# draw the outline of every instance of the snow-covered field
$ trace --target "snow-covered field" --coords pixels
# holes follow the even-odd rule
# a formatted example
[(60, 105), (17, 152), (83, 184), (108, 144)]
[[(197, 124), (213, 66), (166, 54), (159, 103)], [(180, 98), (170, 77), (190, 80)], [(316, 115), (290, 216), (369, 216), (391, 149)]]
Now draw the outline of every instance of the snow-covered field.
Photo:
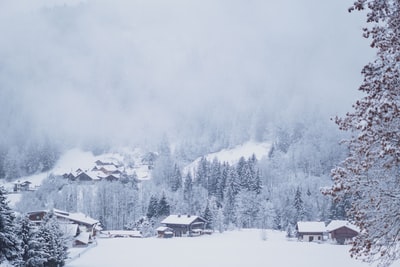
[[(243, 230), (215, 234), (208, 236), (165, 239), (150, 238), (144, 239), (127, 238), (99, 239), (97, 247), (91, 249), (67, 265), (67, 267), (108, 267), (112, 266), (125, 267), (135, 266), (158, 267), (224, 267), (241, 267), (245, 266), (258, 267), (335, 267), (339, 266), (348, 267), (366, 267), (371, 265), (350, 258), (348, 251), (350, 247), (325, 243), (321, 244), (294, 241), (288, 241), (285, 237), (285, 232), (267, 231), (267, 241), (262, 241), (260, 230)], [(392, 267), (400, 267), (396, 264)]]

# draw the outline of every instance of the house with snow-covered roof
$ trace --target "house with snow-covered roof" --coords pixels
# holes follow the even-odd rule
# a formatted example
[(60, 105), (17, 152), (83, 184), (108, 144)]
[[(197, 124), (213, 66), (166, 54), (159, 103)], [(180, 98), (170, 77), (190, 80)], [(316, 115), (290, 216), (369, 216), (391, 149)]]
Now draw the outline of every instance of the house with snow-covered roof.
[[(57, 219), (60, 224), (62, 230), (70, 237), (76, 239), (79, 235), (79, 244), (84, 244), (83, 240), (87, 240), (86, 244), (86, 245), (91, 242), (93, 237), (101, 230), (100, 222), (82, 213), (72, 213), (56, 209), (51, 210)], [(28, 212), (29, 219), (37, 225), (42, 224), (43, 218), (51, 211), (47, 210), (39, 210), (37, 211)], [(86, 237), (88, 235), (88, 240)]]
[(347, 221), (343, 220), (332, 220), (327, 226), (327, 230), (329, 234), (330, 239), (337, 242), (339, 244), (344, 244), (351, 241), (352, 239), (358, 235), (360, 231), (358, 227), (351, 223)]
[(310, 221), (299, 221), (296, 226), (297, 236), (299, 240), (311, 242), (314, 241), (323, 241), (325, 236), (326, 236), (327, 230), (324, 222)]
[(164, 220), (160, 222), (173, 231), (175, 237), (188, 236), (192, 236), (202, 234), (205, 228), (207, 221), (203, 218), (199, 216), (191, 215), (170, 215), (164, 219)]

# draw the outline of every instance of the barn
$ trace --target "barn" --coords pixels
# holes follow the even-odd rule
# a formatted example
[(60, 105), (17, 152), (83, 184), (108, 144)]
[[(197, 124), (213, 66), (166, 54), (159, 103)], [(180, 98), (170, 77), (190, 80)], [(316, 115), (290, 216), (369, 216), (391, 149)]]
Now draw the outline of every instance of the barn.
[(349, 242), (355, 237), (359, 234), (359, 228), (347, 221), (341, 220), (333, 220), (328, 224), (327, 229), (328, 232), (331, 240), (335, 241), (339, 244), (344, 244)]

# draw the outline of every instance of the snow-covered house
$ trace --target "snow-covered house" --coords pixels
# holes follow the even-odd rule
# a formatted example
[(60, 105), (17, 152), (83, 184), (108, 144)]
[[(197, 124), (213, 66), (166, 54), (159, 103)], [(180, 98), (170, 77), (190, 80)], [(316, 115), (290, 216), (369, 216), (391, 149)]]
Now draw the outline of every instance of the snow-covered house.
[(178, 237), (185, 236), (192, 236), (201, 233), (205, 230), (205, 225), (207, 222), (205, 219), (199, 216), (189, 215), (170, 215), (162, 221), (160, 222), (163, 224), (167, 227), (171, 228), (173, 230), (174, 236)]
[(332, 220), (327, 226), (327, 230), (329, 234), (330, 239), (337, 242), (339, 244), (344, 244), (350, 241), (359, 234), (359, 230), (358, 227), (351, 223), (347, 221), (343, 220)]
[(323, 241), (326, 234), (327, 230), (324, 222), (306, 221), (301, 221), (299, 222), (298, 222), (296, 227), (297, 235), (298, 239), (304, 241), (312, 242), (313, 241)]
[(13, 190), (14, 192), (25, 191), (29, 191), (32, 183), (30, 181), (26, 181), (22, 182), (18, 181), (14, 183), (14, 187)]
[[(52, 209), (54, 215), (60, 223), (60, 227), (67, 237), (74, 239), (74, 244), (76, 244), (75, 240), (79, 239), (79, 244), (87, 244), (91, 242), (93, 237), (101, 230), (100, 222), (82, 213), (72, 213), (56, 209)], [(50, 212), (49, 210), (40, 210), (38, 211), (28, 212), (28, 216), (31, 221), (38, 225), (41, 224), (46, 214)], [(87, 242), (82, 242), (87, 239)]]

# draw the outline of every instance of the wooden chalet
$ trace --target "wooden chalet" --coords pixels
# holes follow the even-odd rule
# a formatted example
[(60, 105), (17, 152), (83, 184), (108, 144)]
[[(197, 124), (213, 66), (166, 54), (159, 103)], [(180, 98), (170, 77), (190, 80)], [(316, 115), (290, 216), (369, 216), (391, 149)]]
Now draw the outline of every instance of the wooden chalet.
[(347, 221), (339, 220), (333, 220), (328, 224), (327, 229), (328, 232), (331, 240), (335, 241), (339, 244), (345, 244), (349, 242), (355, 237), (359, 234), (359, 228)]
[[(89, 241), (85, 243), (88, 244), (97, 233), (97, 232), (101, 230), (100, 224), (98, 220), (91, 218), (86, 215), (82, 213), (72, 213), (63, 211), (56, 209), (52, 209), (53, 213), (55, 217), (56, 217), (60, 224), (60, 228), (65, 232), (67, 236), (76, 239), (79, 237), (79, 243), (84, 244), (83, 240), (86, 240), (87, 235)], [(51, 211), (47, 210), (40, 210), (38, 211), (28, 212), (29, 219), (37, 225), (42, 224), (43, 218)], [(85, 236), (85, 238), (82, 237)]]
[(175, 237), (188, 236), (192, 236), (201, 234), (204, 231), (207, 221), (203, 218), (199, 216), (187, 215), (171, 215), (160, 222), (169, 228), (172, 229)]
[(299, 221), (296, 226), (297, 236), (299, 240), (304, 241), (310, 242), (315, 241), (323, 241), (327, 231), (326, 232), (325, 222)]

